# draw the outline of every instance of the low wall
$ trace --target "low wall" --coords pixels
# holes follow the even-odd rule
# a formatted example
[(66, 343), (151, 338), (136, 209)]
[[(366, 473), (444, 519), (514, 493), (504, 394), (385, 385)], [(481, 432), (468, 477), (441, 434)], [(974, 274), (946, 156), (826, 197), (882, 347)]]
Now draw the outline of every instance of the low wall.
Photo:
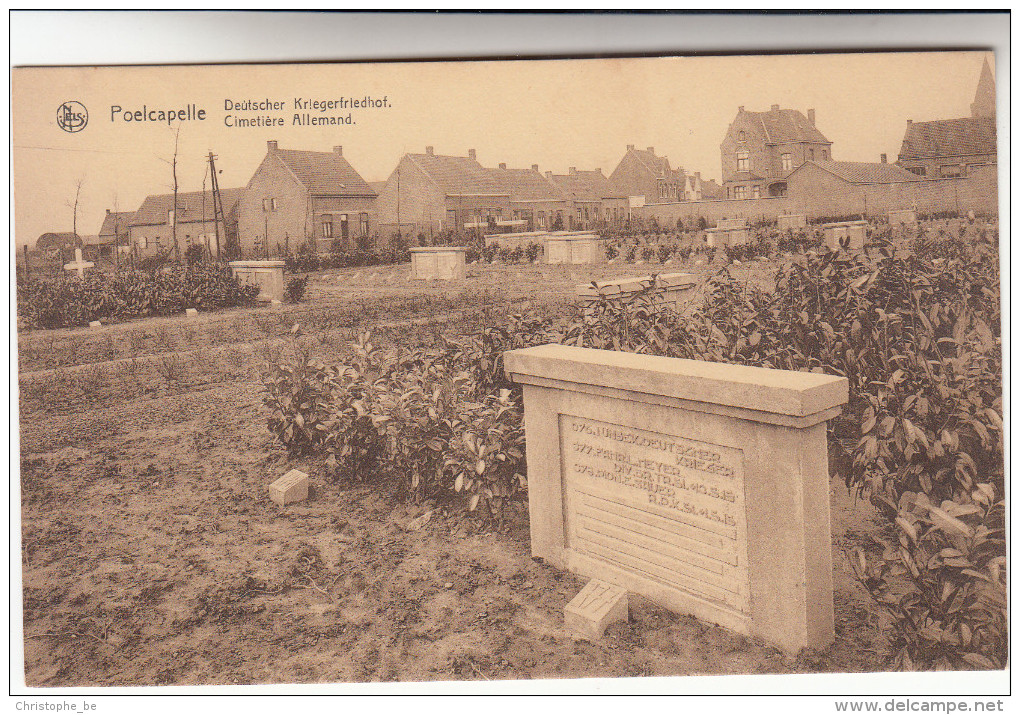
[(630, 209), (632, 216), (641, 218), (645, 221), (649, 221), (654, 217), (660, 226), (666, 229), (674, 229), (678, 218), (682, 221), (685, 228), (691, 228), (700, 218), (704, 218), (708, 226), (714, 226), (721, 219), (745, 218), (752, 224), (759, 220), (774, 221), (781, 213), (790, 213), (790, 200), (786, 197), (769, 197), (756, 199), (726, 199), (648, 204)]

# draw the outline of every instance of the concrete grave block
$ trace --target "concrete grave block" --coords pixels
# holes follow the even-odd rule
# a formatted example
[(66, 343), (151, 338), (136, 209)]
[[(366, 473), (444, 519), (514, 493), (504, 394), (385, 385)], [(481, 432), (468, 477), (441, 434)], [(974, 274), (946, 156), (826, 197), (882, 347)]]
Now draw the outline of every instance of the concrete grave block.
[(269, 495), (271, 500), (281, 506), (306, 500), (308, 496), (309, 486), (309, 479), (307, 474), (297, 469), (292, 469), (269, 486)]
[(198, 318), (198, 310), (194, 308), (187, 308), (185, 313), (188, 318)]
[(848, 380), (842, 377), (552, 345), (505, 352), (505, 371), (524, 388), (532, 554), (551, 565), (613, 584), (676, 611), (763, 639), (793, 655), (805, 647), (823, 649), (835, 639), (826, 422), (837, 415), (848, 398)]
[(802, 214), (786, 214), (777, 216), (777, 229), (781, 231), (799, 228), (806, 228), (807, 224), (806, 215)]
[(435, 246), (431, 247), (418, 247), (410, 249), (411, 255), (411, 278), (418, 280), (451, 280), (464, 279), (466, 275), (466, 247)]
[(256, 299), (262, 302), (269, 302), (275, 300), (282, 301), (284, 297), (285, 286), (284, 279), (285, 262), (268, 260), (263, 261), (253, 260), (240, 260), (228, 262), (234, 275), (242, 285), (257, 285), (261, 289)]
[(867, 234), (867, 221), (849, 221), (826, 224), (822, 225), (824, 244), (832, 250), (863, 250)]
[(894, 226), (898, 225), (915, 224), (917, 223), (916, 211), (912, 209), (905, 209), (901, 210), (888, 211), (888, 220), (890, 225)]
[(97, 320), (89, 322), (89, 327), (92, 328), (97, 328), (102, 327), (102, 325), (101, 321)]
[(626, 622), (629, 617), (629, 605), (626, 589), (593, 578), (564, 609), (565, 626), (573, 635), (593, 641), (600, 639), (608, 625), (617, 622)]
[(606, 240), (593, 233), (576, 233), (567, 235), (559, 234), (550, 234), (545, 243), (545, 263), (550, 264), (583, 264), (598, 263), (605, 260), (605, 248)]

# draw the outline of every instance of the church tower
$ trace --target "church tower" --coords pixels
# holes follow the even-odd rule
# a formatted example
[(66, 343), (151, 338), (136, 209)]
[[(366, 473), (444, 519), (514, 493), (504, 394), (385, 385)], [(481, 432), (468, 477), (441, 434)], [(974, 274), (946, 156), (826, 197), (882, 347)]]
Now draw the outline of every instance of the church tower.
[(976, 117), (990, 117), (994, 118), (996, 114), (995, 107), (995, 83), (994, 76), (987, 59), (985, 58), (975, 96), (975, 100), (971, 105), (971, 116)]

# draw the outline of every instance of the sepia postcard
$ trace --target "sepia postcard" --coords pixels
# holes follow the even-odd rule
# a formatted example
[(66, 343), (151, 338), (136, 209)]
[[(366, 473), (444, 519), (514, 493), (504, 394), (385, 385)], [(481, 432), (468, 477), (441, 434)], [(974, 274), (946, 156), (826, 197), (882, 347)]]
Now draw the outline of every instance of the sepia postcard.
[(13, 240), (16, 253), (20, 554), (23, 682), (30, 689), (478, 682), (924, 671), (1002, 671), (1008, 667), (1002, 321), (997, 66), (992, 50), (212, 65), (19, 67), (12, 69)]

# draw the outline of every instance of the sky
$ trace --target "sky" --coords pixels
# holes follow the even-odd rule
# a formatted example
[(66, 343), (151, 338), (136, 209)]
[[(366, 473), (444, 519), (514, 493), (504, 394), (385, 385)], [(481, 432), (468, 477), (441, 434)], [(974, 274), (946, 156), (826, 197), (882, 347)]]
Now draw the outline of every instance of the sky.
[[(315, 64), (13, 69), (12, 92), (15, 243), (32, 245), (42, 233), (72, 231), (74, 194), (79, 180), (78, 234), (98, 234), (106, 210), (135, 211), (147, 195), (172, 191), (171, 165), (178, 127), (177, 173), (180, 191), (202, 190), (210, 151), (216, 154), (221, 188), (244, 187), (266, 154), (266, 140), (277, 140), (281, 148), (328, 151), (337, 144), (366, 181), (386, 180), (402, 154), (434, 146), (436, 153), (463, 156), (473, 147), (483, 166), (531, 167), (564, 173), (572, 166), (611, 173), (630, 144), (654, 150), (689, 172), (701, 171), (703, 178), (720, 178), (720, 144), (740, 105), (751, 111), (767, 111), (773, 104), (801, 110), (816, 109), (816, 125), (831, 142), (834, 160), (877, 161), (884, 152), (895, 162), (908, 118), (918, 121), (969, 116), (983, 60), (995, 61), (989, 52), (841, 53), (837, 54), (358, 64)], [(335, 126), (292, 126), (295, 100), (362, 99), (366, 96), (389, 104), (379, 109), (308, 110), (314, 116), (350, 115), (355, 124)], [(174, 110), (191, 106), (205, 111), (205, 120), (124, 122), (124, 113), (136, 110)], [(58, 127), (57, 109), (69, 100), (82, 103), (90, 114), (85, 128), (71, 134)], [(250, 99), (283, 102), (284, 109), (272, 112), (228, 112), (226, 104)], [(267, 114), (284, 119), (285, 127), (228, 127), (227, 115), (249, 118)]]

